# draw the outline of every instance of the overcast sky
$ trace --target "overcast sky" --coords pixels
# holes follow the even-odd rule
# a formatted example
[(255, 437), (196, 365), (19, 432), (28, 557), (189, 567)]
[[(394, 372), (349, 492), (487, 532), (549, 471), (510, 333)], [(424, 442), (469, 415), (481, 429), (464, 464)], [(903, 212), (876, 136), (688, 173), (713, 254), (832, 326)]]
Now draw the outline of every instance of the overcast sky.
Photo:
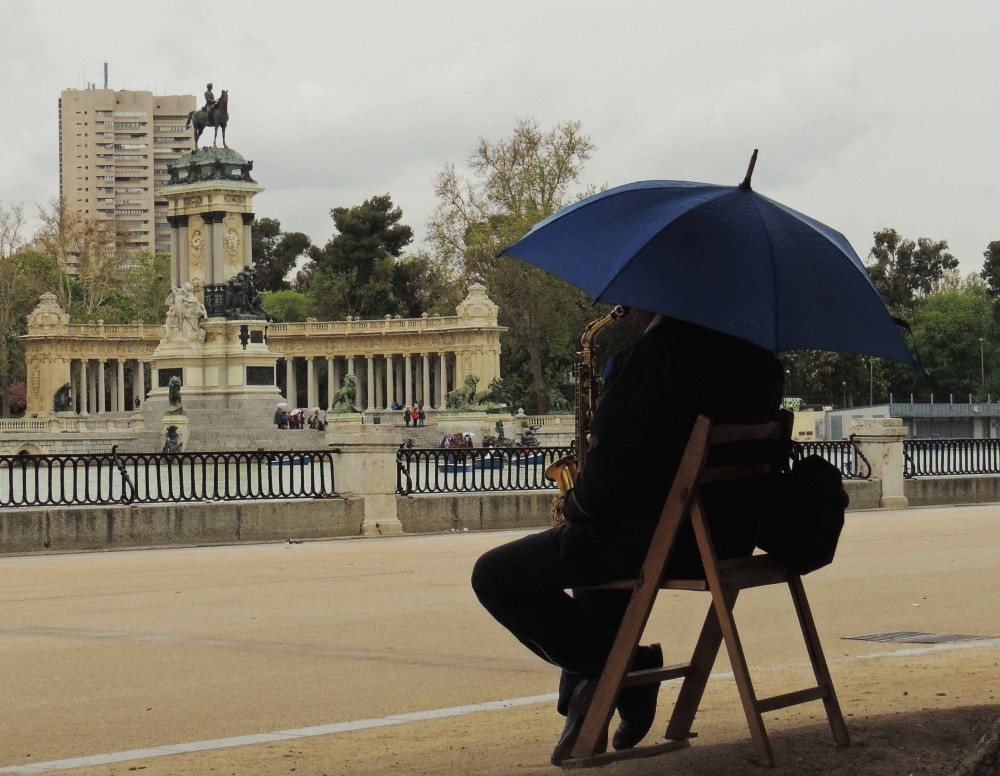
[(543, 126), (578, 118), (598, 148), (586, 171), (586, 182), (612, 186), (639, 179), (680, 179), (737, 184), (754, 147), (761, 148), (753, 187), (844, 232), (862, 257), (868, 253), (873, 230), (891, 225), (907, 236), (947, 239), (965, 272), (979, 269), (987, 242), (1000, 238), (1000, 174), (998, 80), (1000, 69), (1000, 2), (706, 2), (550, 1), (454, 2), (209, 2), (121, 3), (0, 0), (0, 201), (33, 204), (58, 194), (57, 101), (61, 89), (101, 81), (101, 63), (109, 61), (111, 88), (198, 95), (199, 103), (207, 80), (230, 92), (230, 145), (255, 162), (254, 175), (267, 190), (255, 200), (256, 211), (323, 244), (333, 233), (329, 210), (389, 191), (420, 236), (434, 205), (431, 179), (446, 161), (463, 163), (480, 136), (495, 140), (508, 134), (517, 117), (535, 117)]

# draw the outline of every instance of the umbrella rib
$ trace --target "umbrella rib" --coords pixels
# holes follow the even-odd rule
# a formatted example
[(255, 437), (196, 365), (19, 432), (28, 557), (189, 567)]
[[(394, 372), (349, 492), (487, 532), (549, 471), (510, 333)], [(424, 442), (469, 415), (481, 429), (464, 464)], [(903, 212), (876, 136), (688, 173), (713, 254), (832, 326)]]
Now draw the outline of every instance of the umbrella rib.
[(769, 250), (769, 254), (772, 270), (772, 289), (774, 304), (774, 352), (778, 353), (778, 303), (779, 301), (777, 283), (777, 273), (774, 256), (774, 245), (766, 221), (763, 217), (758, 203), (753, 192), (749, 192), (753, 203), (768, 241)]
[(621, 266), (608, 280), (598, 293), (594, 295), (592, 304), (596, 304), (601, 297), (636, 256), (637, 256), (657, 237), (666, 229), (682, 218), (705, 205), (724, 195), (732, 192), (732, 187), (719, 187), (719, 191), (716, 196), (705, 200), (697, 205), (679, 214), (669, 222), (663, 225), (652, 234), (637, 248), (632, 253), (632, 257)]

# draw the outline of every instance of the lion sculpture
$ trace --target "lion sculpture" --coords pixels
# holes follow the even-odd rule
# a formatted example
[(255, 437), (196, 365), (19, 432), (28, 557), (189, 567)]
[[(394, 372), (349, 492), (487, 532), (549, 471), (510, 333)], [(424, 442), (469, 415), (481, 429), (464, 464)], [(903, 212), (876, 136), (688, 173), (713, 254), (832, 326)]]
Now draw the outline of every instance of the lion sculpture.
[(335, 413), (340, 413), (359, 412), (358, 408), (353, 404), (357, 388), (357, 381), (355, 375), (348, 373), (342, 378), (342, 387), (335, 393), (333, 406), (331, 411)]

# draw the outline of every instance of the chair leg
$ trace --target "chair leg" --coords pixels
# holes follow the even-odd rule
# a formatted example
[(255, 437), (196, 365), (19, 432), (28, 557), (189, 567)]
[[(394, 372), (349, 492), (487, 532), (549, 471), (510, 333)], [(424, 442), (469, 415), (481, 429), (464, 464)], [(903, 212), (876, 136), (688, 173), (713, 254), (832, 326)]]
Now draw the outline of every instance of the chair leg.
[[(723, 639), (717, 615), (713, 604), (709, 609), (691, 660), (691, 671), (684, 680), (677, 698), (665, 735), (666, 740), (677, 740), (686, 739), (689, 735)], [(726, 599), (730, 608), (734, 605), (738, 591), (734, 591)]]
[(850, 745), (849, 735), (835, 691), (808, 602), (800, 576), (790, 575), (788, 583), (815, 677), (818, 685), (826, 689), (827, 695), (823, 700), (829, 723), (837, 746), (845, 747)]
[(773, 754), (762, 719), (740, 639), (717, 564), (717, 556), (705, 520), (700, 497), (696, 497), (691, 507), (691, 519), (717, 616), (753, 742), (761, 765), (773, 766)]

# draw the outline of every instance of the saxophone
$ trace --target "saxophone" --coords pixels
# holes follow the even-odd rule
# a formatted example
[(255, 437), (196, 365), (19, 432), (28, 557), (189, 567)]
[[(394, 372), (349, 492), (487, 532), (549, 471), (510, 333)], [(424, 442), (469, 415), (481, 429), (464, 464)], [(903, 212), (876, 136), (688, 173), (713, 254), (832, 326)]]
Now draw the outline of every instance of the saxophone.
[(599, 333), (610, 324), (628, 314), (630, 309), (618, 305), (607, 315), (593, 321), (588, 324), (581, 338), (581, 349), (578, 353), (579, 359), (573, 369), (575, 380), (575, 434), (572, 452), (549, 465), (544, 472), (545, 479), (556, 483), (560, 494), (554, 499), (550, 508), (550, 516), (553, 525), (563, 522), (565, 501), (585, 460), (590, 444), (590, 427), (593, 414), (600, 392), (601, 377), (597, 373), (596, 351), (593, 345)]

